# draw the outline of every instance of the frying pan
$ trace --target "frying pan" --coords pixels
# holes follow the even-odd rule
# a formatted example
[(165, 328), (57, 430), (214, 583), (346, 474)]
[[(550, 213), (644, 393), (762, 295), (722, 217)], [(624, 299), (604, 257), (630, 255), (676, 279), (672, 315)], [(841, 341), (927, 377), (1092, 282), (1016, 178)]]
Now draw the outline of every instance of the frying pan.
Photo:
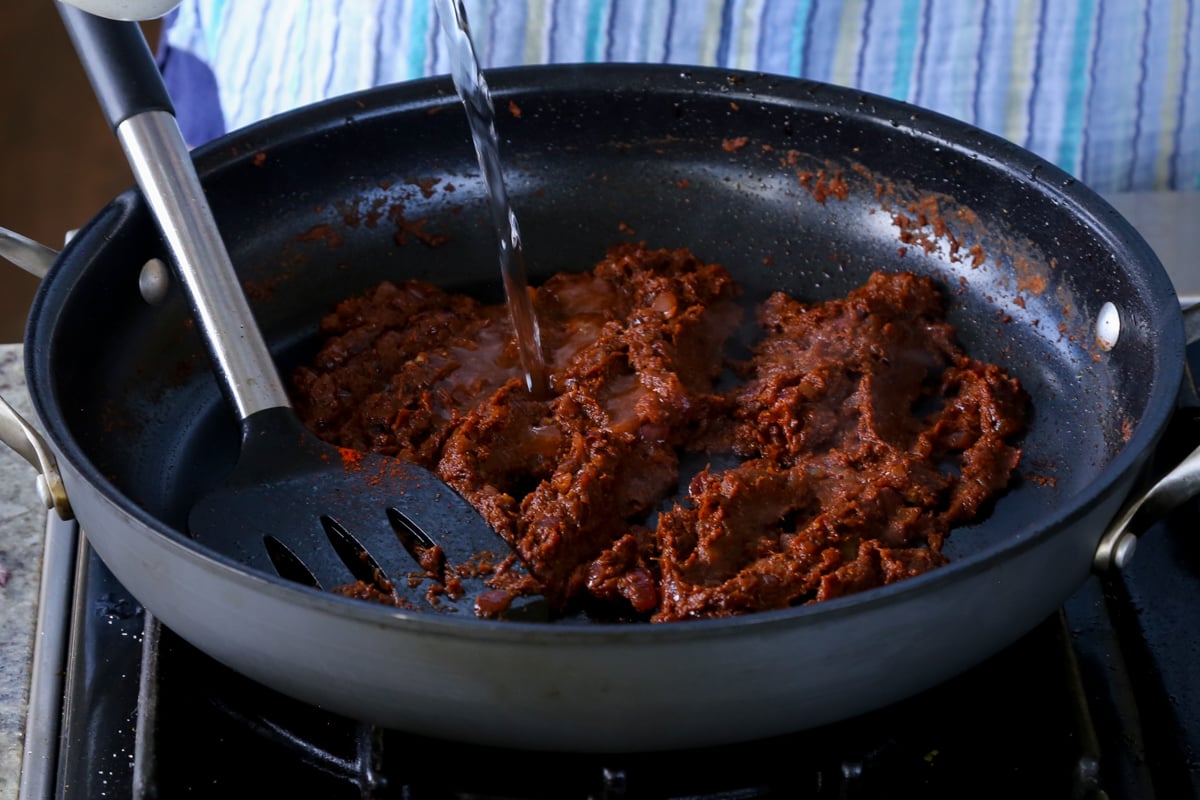
[[(26, 337), (27, 380), (38, 420), (83, 530), (112, 573), (162, 622), (203, 651), (251, 678), (301, 700), (368, 722), (453, 740), (527, 749), (579, 751), (648, 751), (745, 741), (829, 723), (894, 702), (941, 682), (1006, 647), (1054, 611), (1090, 574), (1102, 535), (1138, 483), (1180, 395), (1185, 331), (1174, 289), (1147, 244), (1098, 196), (1049, 163), (982, 131), (903, 103), (818, 83), (724, 70), (636, 65), (567, 65), (490, 71), (511, 199), (522, 225), (531, 283), (560, 270), (587, 270), (616, 242), (633, 237), (655, 247), (684, 247), (731, 270), (751, 303), (780, 288), (808, 301), (842, 295), (879, 268), (931, 274), (947, 289), (952, 320), (967, 350), (1016, 374), (1034, 400), (1019, 477), (979, 523), (953, 531), (946, 549), (952, 563), (920, 577), (824, 603), (739, 617), (666, 624), (512, 623), (392, 609), (306, 589), (207, 550), (184, 534), (187, 508), (231, 469), (239, 442), (178, 287), (147, 303), (137, 284), (144, 264), (166, 251), (137, 192), (121, 194), (89, 221), (60, 253), (35, 298)], [(450, 79), (434, 78), (362, 92), (288, 113), (220, 138), (193, 153), (205, 190), (270, 349), (284, 375), (314, 352), (316, 324), (339, 301), (387, 279), (418, 278), (499, 302), (494, 241), (465, 121)], [(1097, 335), (1097, 318), (1119, 322), (1119, 336)]]

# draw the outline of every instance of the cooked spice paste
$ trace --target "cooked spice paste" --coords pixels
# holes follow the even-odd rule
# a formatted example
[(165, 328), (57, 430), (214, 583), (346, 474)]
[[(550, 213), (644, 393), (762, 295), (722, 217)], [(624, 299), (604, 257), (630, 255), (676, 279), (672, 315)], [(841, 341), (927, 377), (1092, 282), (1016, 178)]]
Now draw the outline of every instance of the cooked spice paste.
[[(879, 272), (842, 299), (811, 304), (776, 292), (744, 322), (737, 284), (726, 270), (688, 252), (625, 244), (614, 247), (589, 273), (555, 275), (535, 291), (535, 303), (550, 373), (550, 396), (536, 399), (525, 391), (506, 310), (420, 282), (386, 283), (342, 303), (322, 323), (322, 345), (314, 360), (293, 374), (296, 409), (310, 428), (337, 446), (409, 458), (436, 471), (476, 507), (526, 561), (551, 603), (559, 612), (658, 622), (739, 614), (825, 600), (920, 574), (943, 564), (942, 543), (953, 526), (969, 522), (1007, 485), (1018, 463), (1028, 400), (1017, 380), (963, 352), (944, 314), (944, 300), (934, 280), (913, 274)], [(733, 356), (746, 321), (756, 332), (748, 349)]]

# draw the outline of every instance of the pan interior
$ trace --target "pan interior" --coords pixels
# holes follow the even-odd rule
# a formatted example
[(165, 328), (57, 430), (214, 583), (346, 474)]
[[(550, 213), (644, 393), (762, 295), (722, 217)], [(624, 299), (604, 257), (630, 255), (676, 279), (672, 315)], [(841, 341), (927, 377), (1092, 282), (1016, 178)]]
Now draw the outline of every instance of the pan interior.
[[(965, 126), (887, 101), (813, 84), (715, 72), (690, 74), (639, 67), (500, 71), (492, 78), (509, 193), (522, 227), (531, 284), (557, 271), (587, 270), (615, 243), (634, 239), (655, 247), (688, 247), (704, 260), (724, 264), (743, 285), (750, 304), (779, 289), (809, 301), (839, 296), (862, 283), (872, 270), (910, 270), (934, 276), (947, 291), (953, 321), (967, 350), (1016, 374), (1034, 399), (1020, 475), (983, 521), (953, 534), (946, 551), (956, 562), (992, 551), (1065, 518), (1102, 491), (1107, 468), (1137, 437), (1153, 437), (1172, 398), (1173, 294), (1151, 254), (1094, 195), (1048, 164)], [(468, 131), (449, 80), (431, 80), (373, 91), (314, 107), (232, 134), (198, 152), (198, 167), (248, 295), (285, 376), (313, 350), (317, 323), (337, 302), (387, 280), (420, 278), (498, 302), (502, 296), (492, 233)], [(164, 249), (137, 197), (129, 193), (80, 232), (41, 295), (29, 342), (49, 349), (50, 387), (69, 441), (125, 501), (179, 531), (193, 500), (221, 480), (237, 452), (238, 427), (217, 386), (178, 287), (160, 305), (147, 305), (136, 291), (139, 266)], [(1124, 325), (1119, 348), (1100, 351), (1091, 326), (1104, 301), (1117, 302)]]

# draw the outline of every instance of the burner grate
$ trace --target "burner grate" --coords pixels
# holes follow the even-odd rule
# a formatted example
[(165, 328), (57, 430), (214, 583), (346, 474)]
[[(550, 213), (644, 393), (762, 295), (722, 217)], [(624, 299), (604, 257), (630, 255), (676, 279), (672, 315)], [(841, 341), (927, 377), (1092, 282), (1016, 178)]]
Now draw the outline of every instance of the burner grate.
[(158, 647), (155, 741), (140, 769), (152, 776), (153, 796), (169, 797), (260, 792), (341, 798), (588, 798), (812, 798), (1010, 797), (1037, 786), (1050, 797), (1101, 797), (1097, 741), (1063, 615), (1057, 615), (999, 657), (941, 687), (882, 711), (817, 730), (752, 743), (690, 751), (643, 754), (542, 754), (436, 741), (413, 735), (371, 728), (293, 701), (220, 666), (164, 629)]
[(1162, 662), (1183, 663), (1162, 655), (1168, 630), (1189, 654), (1197, 651), (1197, 636), (1154, 614), (1156, 628), (1135, 611), (1150, 583), (1170, 591), (1200, 574), (1190, 567), (1146, 561), (1148, 577), (1132, 589), (1092, 579), (1057, 613), (1009, 649), (971, 671), (912, 699), (846, 722), (763, 741), (694, 751), (641, 754), (541, 754), (451, 743), (366, 726), (292, 700), (230, 671), (148, 618), (89, 549), (79, 570), (56, 797), (174, 798), (179, 797), (303, 796), (353, 800), (464, 798), (615, 800), (619, 798), (936, 798), (1035, 796), (1080, 799), (1200, 796), (1196, 760), (1189, 756), (1200, 698), (1182, 696)]

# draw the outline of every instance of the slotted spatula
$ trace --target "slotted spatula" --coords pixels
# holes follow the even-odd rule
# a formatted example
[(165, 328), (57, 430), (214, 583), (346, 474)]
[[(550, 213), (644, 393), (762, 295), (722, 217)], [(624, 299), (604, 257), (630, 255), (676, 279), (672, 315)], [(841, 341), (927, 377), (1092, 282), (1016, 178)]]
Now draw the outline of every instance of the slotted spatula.
[(191, 511), (188, 530), (195, 539), (252, 567), (330, 590), (359, 580), (403, 607), (537, 619), (545, 611), (541, 597), (525, 595), (510, 604), (511, 593), (484, 584), (500, 564), (517, 580), (526, 573), (512, 549), (464, 499), (438, 477), (417, 465), (386, 457), (345, 451), (325, 443), (303, 426), (294, 411), (237, 278), (181, 134), (166, 88), (138, 24), (99, 17), (60, 2), (59, 8), (70, 37), (166, 243), (227, 396), (241, 420), (243, 437), (238, 462), (223, 486), (200, 500)]

